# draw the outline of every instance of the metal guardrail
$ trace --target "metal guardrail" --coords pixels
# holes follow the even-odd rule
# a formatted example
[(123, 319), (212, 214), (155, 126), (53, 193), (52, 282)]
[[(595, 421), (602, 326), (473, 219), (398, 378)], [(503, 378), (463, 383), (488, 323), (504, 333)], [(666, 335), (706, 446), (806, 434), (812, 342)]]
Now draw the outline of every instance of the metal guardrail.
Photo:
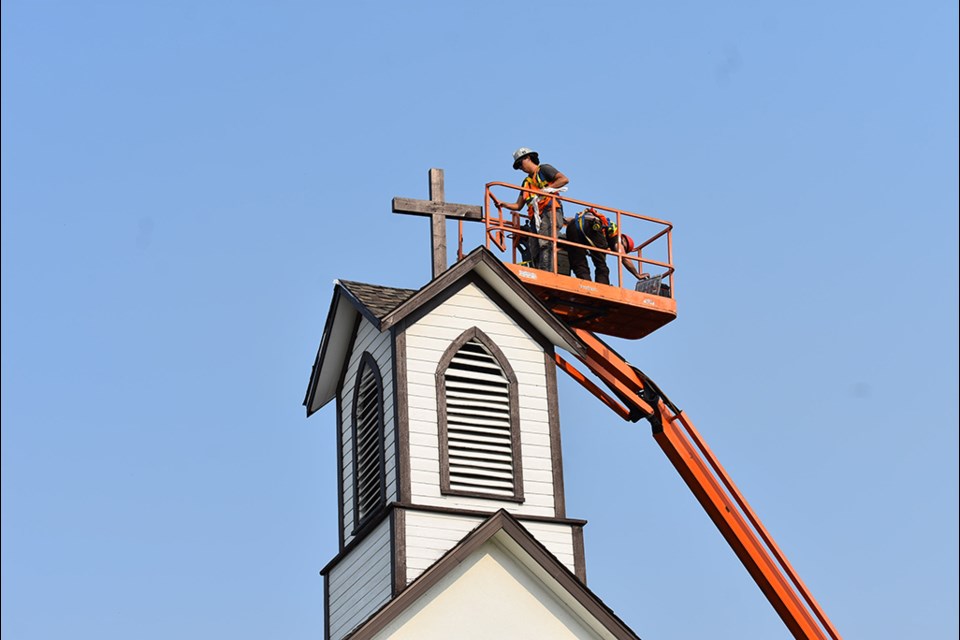
[[(672, 255), (672, 224), (668, 221), (546, 192), (501, 182), (490, 182), (485, 187), (484, 207), (485, 241), (487, 249), (495, 247), (503, 254), (510, 253), (510, 261), (518, 264), (518, 246), (525, 238), (527, 242), (547, 240), (553, 252), (552, 271), (558, 274), (558, 255), (566, 245), (613, 256), (617, 260), (616, 281), (621, 288), (625, 288), (623, 260), (631, 261), (640, 273), (656, 279), (674, 295), (676, 291)], [(609, 219), (615, 221), (621, 231), (635, 240), (636, 244), (630, 254), (572, 242), (559, 235), (555, 224), (550, 236), (535, 233), (530, 211), (508, 211), (506, 217), (502, 202), (515, 202), (521, 192), (549, 199), (552, 209), (558, 201), (573, 208), (581, 207), (602, 212)], [(495, 196), (494, 189), (501, 193), (512, 194), (510, 198)], [(564, 221), (564, 226), (573, 218), (567, 217)], [(642, 279), (638, 286), (644, 287)]]

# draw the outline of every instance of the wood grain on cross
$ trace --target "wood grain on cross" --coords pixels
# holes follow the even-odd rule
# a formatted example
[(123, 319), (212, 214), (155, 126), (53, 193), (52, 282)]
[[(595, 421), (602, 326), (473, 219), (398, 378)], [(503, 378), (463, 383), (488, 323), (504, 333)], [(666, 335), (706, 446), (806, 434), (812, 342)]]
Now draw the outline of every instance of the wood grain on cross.
[(444, 201), (444, 173), (442, 169), (432, 168), (429, 171), (429, 188), (430, 200), (418, 200), (406, 198), (394, 197), (392, 201), (392, 211), (396, 213), (427, 216), (431, 217), (432, 272), (434, 279), (446, 269), (447, 252), (446, 239), (446, 219), (471, 220), (479, 221), (483, 219), (482, 206), (448, 203)]

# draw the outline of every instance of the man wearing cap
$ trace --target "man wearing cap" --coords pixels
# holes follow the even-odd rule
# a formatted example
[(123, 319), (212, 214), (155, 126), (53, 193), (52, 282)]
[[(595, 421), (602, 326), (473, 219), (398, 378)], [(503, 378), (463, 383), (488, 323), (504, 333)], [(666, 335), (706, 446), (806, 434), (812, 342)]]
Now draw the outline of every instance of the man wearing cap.
[[(606, 253), (587, 248), (587, 246), (613, 251), (625, 255), (633, 252), (634, 244), (632, 238), (620, 232), (617, 224), (608, 220), (591, 208), (582, 212), (569, 222), (566, 228), (566, 239), (577, 245), (566, 245), (571, 269), (577, 278), (590, 280), (590, 271), (586, 260), (588, 252), (594, 266), (596, 283), (609, 284), (609, 269), (606, 263)], [(622, 265), (639, 281), (641, 276), (632, 260), (621, 256)]]
[[(553, 194), (569, 183), (569, 179), (550, 164), (540, 164), (538, 152), (522, 146), (513, 153), (513, 169), (523, 170), (527, 175), (522, 184), (525, 191), (521, 191), (515, 203), (503, 203), (501, 207), (518, 212), (526, 205), (535, 230), (538, 235), (552, 237), (555, 231), (559, 234), (563, 227), (562, 205), (560, 199), (543, 194), (536, 194), (525, 190), (534, 190)], [(536, 261), (536, 268), (549, 271), (553, 270), (552, 240), (540, 239)]]

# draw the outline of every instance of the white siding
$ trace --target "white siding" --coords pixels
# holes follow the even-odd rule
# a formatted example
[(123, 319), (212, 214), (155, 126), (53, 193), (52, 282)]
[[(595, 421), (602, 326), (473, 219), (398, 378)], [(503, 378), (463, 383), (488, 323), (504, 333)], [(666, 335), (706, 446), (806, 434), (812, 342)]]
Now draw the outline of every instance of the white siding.
[(573, 573), (576, 573), (574, 558), (574, 542), (573, 527), (567, 524), (528, 521), (521, 524), (562, 563)]
[(343, 491), (342, 495), (344, 519), (342, 523), (345, 543), (350, 542), (354, 528), (353, 472), (352, 425), (354, 390), (360, 361), (364, 351), (369, 351), (378, 364), (383, 385), (384, 420), (385, 430), (386, 503), (397, 500), (396, 471), (394, 392), (394, 381), (392, 351), (392, 343), (389, 332), (380, 333), (368, 320), (362, 318), (353, 350), (349, 355), (343, 386), (341, 390), (341, 438), (343, 445), (341, 460), (343, 479)]
[(412, 511), (405, 511), (405, 542), (407, 573), (407, 584), (411, 582), (433, 564), (471, 531), (481, 524), (485, 518)]
[[(475, 285), (470, 284), (406, 329), (406, 357), (409, 409), (411, 489), (413, 503), (459, 508), (490, 510), (505, 508), (514, 513), (555, 517), (551, 449), (549, 430), (545, 360), (542, 347), (516, 322)], [(436, 385), (435, 375), (440, 358), (454, 340), (474, 326), (484, 332), (503, 352), (518, 378), (521, 451), (525, 502), (520, 504), (491, 499), (441, 495)]]
[[(405, 514), (405, 527), (406, 579), (408, 584), (438, 560), (470, 532), (482, 523), (485, 518), (459, 515), (454, 515), (407, 510)], [(522, 525), (571, 571), (575, 573), (574, 556), (573, 530), (571, 525), (525, 521)]]
[(328, 595), (330, 640), (338, 640), (364, 621), (391, 597), (391, 565), (390, 518), (386, 518), (380, 525), (328, 573)]

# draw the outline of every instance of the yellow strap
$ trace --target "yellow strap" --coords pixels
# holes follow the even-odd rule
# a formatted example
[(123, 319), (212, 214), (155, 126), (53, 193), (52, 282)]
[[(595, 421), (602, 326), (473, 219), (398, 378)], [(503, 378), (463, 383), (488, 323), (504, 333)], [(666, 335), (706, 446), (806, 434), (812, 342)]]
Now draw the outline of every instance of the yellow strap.
[(581, 213), (577, 215), (577, 223), (583, 237), (588, 241), (590, 245), (596, 247), (595, 243), (591, 239), (584, 229), (583, 224), (586, 215), (585, 213)]

